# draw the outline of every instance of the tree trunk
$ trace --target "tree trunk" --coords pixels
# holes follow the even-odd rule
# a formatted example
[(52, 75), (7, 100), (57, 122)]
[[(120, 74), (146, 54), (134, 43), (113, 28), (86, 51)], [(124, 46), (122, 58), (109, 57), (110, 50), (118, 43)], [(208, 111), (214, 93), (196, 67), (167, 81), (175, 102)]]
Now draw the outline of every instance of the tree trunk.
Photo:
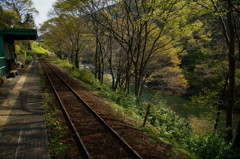
[(100, 44), (100, 54), (99, 58), (100, 56), (99, 65), (99, 69), (100, 67), (99, 72), (99, 80), (102, 85), (103, 83), (104, 69), (104, 64), (105, 66), (104, 61), (104, 57), (103, 53), (102, 44)]
[[(138, 99), (138, 85), (139, 87), (138, 80), (138, 76), (137, 72), (135, 72), (135, 95)], [(135, 70), (136, 71), (136, 67)]]
[(135, 78), (135, 94), (138, 99), (141, 95), (142, 88), (143, 78), (141, 74), (139, 73), (141, 72), (136, 72), (135, 75), (136, 73)]
[(238, 56), (239, 60), (240, 63), (240, 41), (238, 44), (238, 53), (239, 51), (238, 55), (239, 57)]
[(79, 55), (77, 51), (75, 54), (75, 68), (79, 69)]
[(130, 52), (126, 52), (126, 58), (127, 56), (126, 62), (127, 60), (126, 71), (126, 83), (125, 90), (123, 90), (129, 94), (130, 92), (130, 88), (131, 74), (131, 70), (132, 64), (130, 54)]
[(74, 64), (74, 56), (72, 51), (71, 50), (70, 59), (69, 57), (69, 62), (72, 64)]
[(102, 58), (101, 60), (102, 56), (102, 47), (100, 43), (100, 39), (98, 39), (98, 49), (97, 56), (98, 54), (97, 59), (97, 69), (98, 67), (97, 72), (97, 77), (100, 83), (102, 83), (101, 80), (102, 82), (102, 77), (101, 79), (102, 75)]
[(99, 57), (98, 53), (98, 49), (99, 51), (98, 46), (98, 42), (97, 38), (98, 38), (96, 35), (96, 42), (95, 55), (95, 63), (94, 61), (95, 68), (95, 72), (94, 73), (96, 79), (98, 76), (97, 77), (98, 73), (98, 55)]
[(240, 146), (240, 121), (239, 119), (238, 125), (237, 132), (235, 140), (235, 144), (238, 146)]
[(217, 117), (216, 118), (214, 128), (214, 132), (217, 130), (218, 124), (219, 121), (222, 108), (223, 102), (222, 102), (226, 94), (227, 90), (228, 81), (229, 77), (229, 74), (227, 74), (225, 81), (223, 91), (222, 89), (221, 102), (218, 107)]
[(128, 71), (126, 74), (126, 77), (125, 82), (126, 80), (124, 91), (125, 92), (129, 94), (130, 92), (130, 79)]
[(228, 56), (229, 68), (229, 96), (228, 105), (226, 113), (226, 126), (227, 130), (226, 135), (226, 141), (232, 141), (233, 135), (232, 126), (232, 122), (233, 110), (235, 102), (235, 50), (234, 28), (232, 18), (232, 17), (231, 5), (232, 7), (231, 0), (229, 0), (227, 1), (228, 5), (227, 22), (228, 27), (229, 39), (229, 46), (228, 44), (229, 50)]
[(112, 47), (112, 37), (110, 32), (109, 43), (109, 51), (110, 55), (109, 56), (109, 61), (108, 59), (109, 63), (110, 71), (112, 79), (112, 87), (111, 85), (112, 90), (114, 90), (115, 82), (115, 77), (113, 69), (112, 60), (112, 54), (113, 56)]
[(121, 75), (118, 71), (116, 78), (114, 89), (114, 92), (116, 90), (120, 82)]

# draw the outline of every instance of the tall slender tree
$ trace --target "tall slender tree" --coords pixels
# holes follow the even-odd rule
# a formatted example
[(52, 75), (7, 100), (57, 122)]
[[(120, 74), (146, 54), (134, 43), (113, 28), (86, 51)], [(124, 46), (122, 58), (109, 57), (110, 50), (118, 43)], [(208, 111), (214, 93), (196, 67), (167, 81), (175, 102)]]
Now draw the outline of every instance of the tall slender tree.
[(209, 10), (213, 10), (212, 14), (213, 13), (217, 13), (214, 15), (218, 16), (220, 22), (222, 26), (222, 31), (224, 38), (225, 36), (225, 41), (228, 48), (228, 71), (229, 83), (228, 88), (229, 86), (228, 93), (228, 104), (226, 114), (226, 129), (227, 127), (226, 136), (226, 140), (228, 141), (232, 141), (233, 139), (233, 130), (232, 126), (233, 116), (233, 112), (235, 104), (235, 75), (236, 63), (235, 42), (236, 44), (235, 29), (236, 24), (234, 21), (235, 8), (236, 2), (239, 3), (235, 0), (228, 0), (224, 1), (216, 0), (218, 1), (213, 0), (207, 1), (209, 3), (203, 3), (203, 1), (199, 0), (195, 0), (196, 3), (205, 8)]

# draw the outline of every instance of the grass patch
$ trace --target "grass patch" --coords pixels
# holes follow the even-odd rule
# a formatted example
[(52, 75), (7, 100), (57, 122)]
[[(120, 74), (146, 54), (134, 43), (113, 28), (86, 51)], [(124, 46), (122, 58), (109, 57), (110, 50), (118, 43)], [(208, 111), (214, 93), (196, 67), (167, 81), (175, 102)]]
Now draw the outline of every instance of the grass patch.
[(67, 149), (67, 145), (65, 144), (61, 141), (66, 135), (65, 129), (61, 124), (59, 121), (58, 117), (61, 112), (53, 112), (52, 109), (50, 109), (49, 105), (46, 104), (44, 107), (45, 112), (47, 112), (47, 114), (45, 116), (45, 121), (48, 132), (49, 149), (51, 157), (52, 158), (63, 158), (64, 155)]
[(45, 116), (45, 122), (47, 130), (49, 151), (51, 158), (59, 159), (63, 158), (68, 146), (61, 141), (61, 140), (67, 136), (66, 130), (60, 122), (59, 115), (60, 117), (61, 112), (56, 109), (52, 104), (53, 103), (53, 99), (50, 96), (47, 89), (46, 90), (46, 85), (43, 71), (41, 67), (39, 67), (40, 77), (41, 77), (40, 84), (43, 92), (42, 93), (43, 98), (44, 102), (43, 106), (45, 113), (44, 118)]

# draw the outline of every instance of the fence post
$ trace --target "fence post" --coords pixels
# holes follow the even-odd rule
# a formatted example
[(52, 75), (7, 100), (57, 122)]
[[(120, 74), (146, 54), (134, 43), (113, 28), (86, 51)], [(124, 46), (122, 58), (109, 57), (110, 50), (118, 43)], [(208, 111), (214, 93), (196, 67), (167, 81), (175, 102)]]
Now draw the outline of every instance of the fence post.
[(150, 108), (150, 104), (148, 104), (147, 107), (145, 116), (144, 121), (142, 126), (145, 127), (146, 122), (148, 114), (149, 114)]

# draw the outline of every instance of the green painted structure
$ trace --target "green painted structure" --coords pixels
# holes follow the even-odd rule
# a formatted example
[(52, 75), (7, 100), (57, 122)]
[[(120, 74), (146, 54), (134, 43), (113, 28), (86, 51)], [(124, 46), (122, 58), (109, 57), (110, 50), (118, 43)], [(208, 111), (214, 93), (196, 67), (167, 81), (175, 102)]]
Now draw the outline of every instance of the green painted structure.
[(0, 76), (5, 76), (11, 69), (11, 64), (15, 62), (16, 57), (14, 44), (14, 40), (36, 40), (37, 38), (37, 30), (33, 29), (0, 29)]

